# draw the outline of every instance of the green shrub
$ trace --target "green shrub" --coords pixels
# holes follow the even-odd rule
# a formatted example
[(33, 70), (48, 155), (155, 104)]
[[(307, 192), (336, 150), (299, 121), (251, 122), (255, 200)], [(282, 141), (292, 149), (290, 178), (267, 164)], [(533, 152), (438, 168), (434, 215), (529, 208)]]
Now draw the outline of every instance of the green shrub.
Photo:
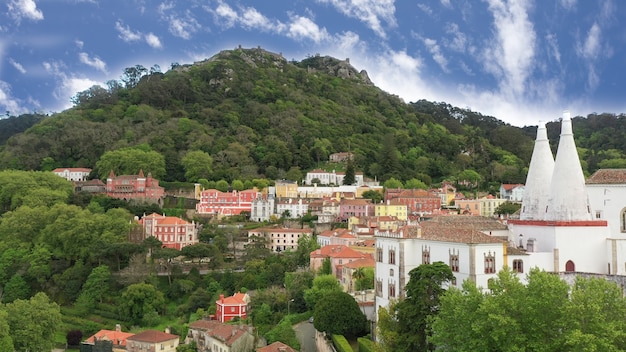
[(333, 344), (337, 350), (339, 352), (354, 352), (351, 346), (347, 340), (343, 335), (338, 335), (334, 334), (330, 336), (332, 336), (332, 340)]
[(358, 348), (359, 352), (372, 352), (376, 351), (376, 343), (370, 339), (366, 337), (359, 337), (357, 340), (358, 344)]

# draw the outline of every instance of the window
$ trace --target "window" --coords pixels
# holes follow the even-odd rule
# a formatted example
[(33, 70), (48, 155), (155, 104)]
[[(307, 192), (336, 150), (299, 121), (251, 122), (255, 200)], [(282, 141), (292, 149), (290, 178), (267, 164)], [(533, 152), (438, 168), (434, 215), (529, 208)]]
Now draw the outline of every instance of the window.
[(620, 216), (620, 226), (621, 232), (626, 232), (626, 208), (622, 210)]
[(388, 286), (388, 294), (389, 298), (393, 298), (396, 297), (396, 290), (395, 283), (389, 283)]
[(422, 264), (430, 264), (430, 248), (427, 246), (423, 246), (422, 251)]
[(523, 261), (519, 259), (515, 259), (514, 261), (513, 259), (513, 272), (521, 273), (525, 272), (523, 270)]
[(454, 287), (455, 286), (457, 285), (457, 281), (456, 276), (453, 276), (452, 281), (451, 279), (451, 283)]
[(596, 211), (595, 216), (596, 219), (601, 219), (602, 217), (602, 212), (600, 211)]
[(376, 289), (376, 295), (380, 297), (382, 292), (382, 281), (381, 279), (377, 279), (376, 282), (375, 291)]
[(495, 256), (493, 253), (489, 252), (488, 254), (485, 254), (484, 259), (484, 270), (485, 274), (491, 274), (495, 273)]
[(450, 265), (449, 263), (452, 272), (459, 272), (459, 258), (458, 249), (455, 253), (454, 249), (449, 255), (449, 259)]
[(383, 255), (382, 248), (376, 248), (376, 258), (377, 262), (382, 262), (383, 260)]
[(394, 268), (390, 269), (390, 274), (389, 274), (392, 278), (394, 275), (394, 269), (392, 269)]
[(389, 264), (396, 264), (395, 261), (395, 249), (390, 249), (389, 252)]

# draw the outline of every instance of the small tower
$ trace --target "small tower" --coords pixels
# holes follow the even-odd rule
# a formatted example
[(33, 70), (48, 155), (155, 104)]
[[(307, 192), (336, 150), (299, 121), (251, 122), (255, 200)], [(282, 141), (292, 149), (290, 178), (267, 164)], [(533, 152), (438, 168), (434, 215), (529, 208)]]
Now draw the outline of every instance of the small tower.
[(548, 202), (545, 212), (545, 220), (552, 221), (580, 221), (593, 220), (591, 213), (589, 201), (585, 183), (585, 178), (582, 170), (573, 135), (572, 124), (569, 111), (564, 111), (561, 125), (561, 132), (551, 182), (550, 196)]
[(537, 130), (537, 134), (527, 176), (520, 215), (520, 220), (543, 220), (545, 209), (550, 191), (550, 181), (552, 177), (555, 162), (550, 147), (546, 127), (544, 123), (540, 123)]

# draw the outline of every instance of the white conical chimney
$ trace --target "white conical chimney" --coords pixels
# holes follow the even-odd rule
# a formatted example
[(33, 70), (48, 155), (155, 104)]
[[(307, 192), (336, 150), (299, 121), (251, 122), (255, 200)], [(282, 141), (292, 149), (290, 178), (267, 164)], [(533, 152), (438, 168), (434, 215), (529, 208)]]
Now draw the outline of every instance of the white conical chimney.
[(543, 220), (546, 206), (548, 201), (550, 190), (550, 181), (553, 173), (554, 165), (554, 159), (550, 147), (546, 127), (544, 123), (540, 123), (537, 130), (537, 134), (526, 180), (520, 215), (520, 220)]
[(573, 137), (572, 123), (569, 112), (564, 111), (561, 125), (561, 133), (551, 183), (550, 199), (546, 208), (545, 220), (558, 221), (568, 221), (593, 220), (592, 217), (583, 173)]

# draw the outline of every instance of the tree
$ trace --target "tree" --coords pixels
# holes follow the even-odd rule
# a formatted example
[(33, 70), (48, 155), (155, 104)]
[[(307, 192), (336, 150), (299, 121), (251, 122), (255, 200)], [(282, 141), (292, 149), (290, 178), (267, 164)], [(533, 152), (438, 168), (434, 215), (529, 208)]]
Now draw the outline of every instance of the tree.
[(317, 272), (321, 275), (328, 275), (332, 274), (332, 265), (331, 261), (329, 257), (327, 257), (323, 259), (322, 264)]
[(374, 279), (375, 277), (374, 268), (370, 267), (358, 267), (353, 274), (353, 278), (355, 279), (355, 291), (359, 291), (371, 289), (374, 287)]
[(392, 177), (393, 178), (391, 178), (384, 182), (384, 185), (385, 189), (395, 189), (402, 188), (403, 186), (402, 182)]
[(432, 329), (430, 323), (432, 317), (438, 313), (440, 297), (446, 290), (441, 286), (454, 278), (450, 267), (442, 262), (435, 262), (431, 264), (423, 264), (414, 269), (409, 272), (410, 279), (406, 286), (406, 298), (398, 303), (396, 316), (398, 323), (398, 339), (403, 343), (397, 347), (396, 351), (425, 351), (434, 349), (434, 345), (428, 340)]
[(105, 294), (110, 290), (111, 273), (108, 266), (104, 265), (100, 265), (92, 270), (83, 286), (76, 303), (86, 308), (94, 308), (97, 303), (101, 303)]
[(154, 151), (147, 145), (134, 146), (136, 147), (124, 148), (105, 152), (96, 163), (96, 167), (99, 172), (99, 177), (102, 179), (108, 176), (112, 170), (119, 175), (132, 175), (137, 174), (142, 171), (146, 174), (151, 173), (154, 178), (161, 179), (166, 173), (165, 157), (158, 152)]
[(380, 203), (383, 199), (384, 197), (382, 193), (378, 191), (373, 190), (369, 190), (364, 192), (363, 191), (362, 197), (366, 199), (371, 199), (372, 203), (376, 204)]
[(355, 299), (347, 293), (340, 291), (333, 291), (326, 294), (323, 299), (316, 304), (313, 315), (314, 319), (314, 325), (317, 330), (326, 332), (328, 334), (334, 334), (343, 335), (348, 338), (352, 338), (364, 335), (367, 330), (367, 319), (360, 309)]
[(7, 312), (0, 306), (0, 351), (15, 351), (11, 335), (10, 328), (8, 322), (8, 316)]
[(213, 160), (211, 156), (207, 153), (203, 151), (197, 150), (188, 151), (182, 159), (181, 162), (182, 165), (185, 170), (185, 175), (186, 179), (190, 182), (196, 182), (200, 179), (210, 179), (212, 172), (212, 166)]
[(354, 163), (353, 163), (351, 158), (349, 158), (347, 162), (345, 174), (343, 181), (343, 185), (352, 185), (356, 182), (355, 173), (355, 168)]
[(318, 302), (325, 298), (327, 294), (333, 292), (342, 290), (341, 286), (336, 278), (333, 275), (329, 274), (327, 275), (320, 275), (314, 278), (312, 288), (308, 289), (304, 291), (304, 300), (306, 301), (307, 307), (311, 310), (315, 309)]
[(428, 186), (423, 182), (422, 181), (415, 178), (413, 178), (411, 179), (406, 181), (404, 187), (406, 189), (424, 189), (424, 190), (428, 189)]
[(54, 346), (55, 335), (62, 325), (60, 308), (58, 304), (51, 302), (45, 294), (41, 292), (38, 293), (29, 300), (17, 300), (5, 306), (9, 328), (15, 351), (50, 351)]
[(82, 340), (83, 334), (80, 330), (70, 330), (66, 335), (67, 346), (79, 346)]
[(30, 287), (21, 275), (15, 273), (11, 278), (4, 287), (4, 293), (2, 297), (2, 302), (7, 303), (13, 302), (18, 299), (27, 299), (30, 297), (31, 291)]
[(498, 206), (495, 210), (494, 213), (498, 215), (508, 215), (513, 214), (518, 211), (521, 207), (521, 204), (508, 201), (506, 201)]
[(154, 287), (153, 285), (144, 283), (129, 285), (124, 291), (118, 304), (120, 315), (128, 318), (131, 323), (136, 324), (140, 324), (145, 315), (151, 312), (157, 312), (162, 311), (165, 305), (165, 300), (163, 294)]

